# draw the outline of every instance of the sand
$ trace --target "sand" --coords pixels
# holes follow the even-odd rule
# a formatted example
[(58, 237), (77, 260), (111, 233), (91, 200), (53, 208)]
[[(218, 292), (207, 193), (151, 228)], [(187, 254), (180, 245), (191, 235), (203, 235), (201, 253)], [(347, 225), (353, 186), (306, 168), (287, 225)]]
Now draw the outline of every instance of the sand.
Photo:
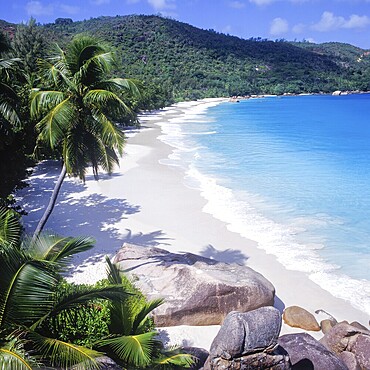
[[(369, 316), (353, 307), (350, 302), (336, 298), (313, 282), (302, 272), (287, 270), (273, 256), (258, 248), (257, 243), (228, 230), (227, 225), (203, 210), (207, 203), (199, 190), (185, 186), (184, 170), (178, 167), (166, 165), (162, 163), (173, 152), (173, 148), (159, 140), (162, 133), (159, 124), (187, 113), (195, 112), (220, 101), (210, 99), (196, 102), (182, 103), (157, 112), (144, 115), (141, 119), (143, 127), (134, 135), (130, 135), (119, 167), (111, 176), (103, 175), (95, 182), (91, 172), (87, 175), (85, 185), (76, 179), (66, 179), (62, 187), (58, 202), (47, 224), (47, 228), (64, 235), (80, 236), (94, 236), (97, 245), (90, 251), (82, 253), (73, 260), (73, 264), (66, 274), (68, 279), (77, 283), (92, 283), (105, 276), (104, 256), (113, 257), (118, 249), (126, 242), (149, 246), (155, 246), (176, 252), (190, 252), (228, 262), (244, 263), (262, 274), (273, 283), (276, 289), (276, 299), (275, 306), (281, 310), (292, 305), (298, 305), (313, 313), (320, 308), (328, 312), (339, 320), (358, 321), (365, 325), (369, 323)], [(32, 231), (41, 216), (43, 208), (47, 202), (59, 169), (55, 162), (47, 161), (40, 164), (31, 178), (30, 187), (21, 191), (18, 195), (29, 214), (23, 218), (26, 230)], [(208, 349), (219, 327), (190, 327), (183, 326), (164, 329), (170, 343), (193, 345)], [(299, 331), (283, 325), (282, 334)], [(319, 338), (321, 333), (309, 333)]]

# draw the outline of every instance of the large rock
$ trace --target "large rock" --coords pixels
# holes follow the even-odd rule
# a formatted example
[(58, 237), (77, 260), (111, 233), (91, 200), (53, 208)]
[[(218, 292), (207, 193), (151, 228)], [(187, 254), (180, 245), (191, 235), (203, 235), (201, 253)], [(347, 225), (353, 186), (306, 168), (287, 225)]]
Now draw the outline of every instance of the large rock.
[(360, 334), (367, 336), (370, 334), (367, 330), (360, 329), (350, 325), (349, 323), (341, 322), (336, 325), (319, 340), (328, 350), (338, 355), (344, 351), (352, 351), (352, 348)]
[(283, 319), (286, 324), (292, 327), (295, 327), (310, 331), (320, 331), (320, 327), (315, 318), (311, 313), (304, 309), (300, 307), (296, 306), (290, 306), (285, 309), (283, 313)]
[(370, 336), (368, 335), (359, 334), (356, 340), (351, 349), (351, 351), (355, 356), (362, 370), (363, 369), (370, 369)]
[(334, 370), (348, 370), (348, 369), (344, 362), (331, 352), (323, 345), (307, 333), (301, 333), (299, 334), (289, 334), (281, 336), (278, 340), (279, 345), (288, 353), (292, 365), (293, 365), (292, 369), (297, 369)]
[(281, 326), (281, 313), (275, 308), (270, 306), (257, 309), (247, 313), (233, 312), (229, 313), (225, 319), (217, 335), (212, 343), (210, 350), (210, 354), (211, 358), (221, 357), (227, 359), (238, 357), (248, 354), (253, 353), (267, 349), (272, 349), (276, 347), (278, 337), (279, 337)]
[(290, 369), (289, 357), (283, 352), (276, 351), (277, 341), (281, 327), (281, 315), (279, 311), (273, 307), (263, 307), (246, 313), (234, 312), (229, 313), (220, 329), (211, 346), (209, 358), (206, 363), (204, 369), (220, 370), (223, 369), (272, 369), (277, 370)]
[(347, 351), (341, 352), (339, 356), (344, 363), (345, 363), (348, 368), (348, 370), (361, 370), (360, 366), (357, 360), (355, 355), (351, 352)]
[(194, 325), (210, 325), (221, 324), (225, 316), (231, 311), (250, 311), (263, 306), (273, 305), (275, 291), (273, 285), (260, 274), (247, 267), (234, 264), (223, 263), (189, 253), (181, 254), (172, 253), (163, 249), (126, 244), (116, 256), (114, 262), (118, 264), (120, 268), (133, 277), (138, 288), (150, 299), (161, 297), (165, 299), (165, 303), (154, 311), (154, 319), (157, 326)]

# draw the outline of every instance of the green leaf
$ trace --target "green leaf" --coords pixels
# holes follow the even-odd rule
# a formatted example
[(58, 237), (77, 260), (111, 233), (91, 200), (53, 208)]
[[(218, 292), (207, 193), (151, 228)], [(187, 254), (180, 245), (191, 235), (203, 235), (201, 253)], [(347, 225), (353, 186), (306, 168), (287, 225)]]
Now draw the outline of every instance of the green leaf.
[(70, 368), (72, 367), (77, 370), (100, 369), (99, 365), (95, 359), (103, 354), (100, 352), (55, 339), (45, 337), (33, 331), (28, 332), (28, 337), (33, 343), (35, 349), (41, 354), (41, 358), (51, 363), (51, 366), (66, 368)]
[(0, 244), (6, 243), (12, 245), (16, 245), (19, 243), (22, 230), (18, 217), (14, 213), (14, 212), (6, 208), (0, 207)]
[(154, 339), (157, 334), (156, 332), (149, 332), (143, 334), (128, 336), (123, 336), (112, 338), (107, 339), (102, 341), (98, 344), (98, 347), (108, 346), (109, 350), (114, 353), (114, 355), (121, 359), (125, 363), (131, 366), (144, 367), (149, 365), (152, 361), (152, 354), (153, 348), (156, 344), (156, 340)]

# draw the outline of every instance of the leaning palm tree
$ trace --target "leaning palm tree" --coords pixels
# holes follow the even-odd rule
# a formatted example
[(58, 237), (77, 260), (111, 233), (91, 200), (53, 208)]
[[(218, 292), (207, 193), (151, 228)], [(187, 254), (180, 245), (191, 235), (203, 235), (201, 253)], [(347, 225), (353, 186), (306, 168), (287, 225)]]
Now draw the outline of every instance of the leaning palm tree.
[(119, 78), (105, 78), (114, 65), (114, 55), (93, 38), (88, 36), (77, 36), (64, 51), (56, 44), (57, 54), (46, 61), (40, 62), (40, 70), (43, 80), (46, 85), (46, 89), (33, 89), (31, 96), (31, 116), (40, 120), (35, 127), (39, 131), (36, 152), (46, 146), (59, 156), (62, 162), (62, 169), (48, 206), (35, 231), (35, 237), (40, 233), (47, 221), (54, 207), (57, 197), (66, 174), (84, 179), (87, 168), (92, 165), (94, 177), (98, 177), (99, 166), (109, 174), (122, 154), (124, 141), (124, 134), (113, 121), (113, 117), (122, 116), (133, 113), (122, 97), (122, 93), (139, 94), (138, 84), (134, 80)]
[(76, 253), (90, 249), (93, 245), (93, 241), (89, 238), (65, 238), (54, 236), (41, 236), (33, 242), (23, 236), (20, 224), (15, 212), (0, 208), (0, 264), (1, 268), (0, 281), (0, 369), (32, 369), (39, 366), (47, 366), (67, 368), (74, 366), (80, 369), (97, 369), (98, 365), (95, 358), (101, 355), (100, 352), (71, 343), (59, 340), (57, 336), (50, 336), (46, 324), (54, 323), (59, 318), (66, 315), (82, 305), (97, 299), (122, 300), (127, 294), (121, 285), (111, 285), (103, 287), (83, 286), (74, 286), (68, 291), (63, 291), (60, 295), (61, 272), (70, 258)]

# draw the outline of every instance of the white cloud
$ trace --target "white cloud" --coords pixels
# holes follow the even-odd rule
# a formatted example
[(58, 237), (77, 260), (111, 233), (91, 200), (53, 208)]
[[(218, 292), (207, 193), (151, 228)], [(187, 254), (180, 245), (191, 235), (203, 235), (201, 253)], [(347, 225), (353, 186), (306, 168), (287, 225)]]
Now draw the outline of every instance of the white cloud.
[(165, 9), (174, 9), (176, 6), (173, 0), (147, 0), (148, 2), (154, 9), (159, 11)]
[(247, 5), (243, 2), (239, 1), (232, 1), (229, 3), (230, 7), (237, 9), (241, 9), (245, 7)]
[(279, 1), (283, 2), (299, 3), (303, 3), (311, 0), (249, 0), (249, 2), (253, 3), (259, 6), (267, 5), (278, 2)]
[(367, 16), (361, 16), (357, 15), (353, 14), (355, 15), (351, 15), (348, 21), (344, 24), (344, 28), (352, 29), (355, 28), (363, 28), (369, 25), (370, 23), (370, 18)]
[(270, 34), (275, 36), (283, 34), (289, 31), (289, 26), (288, 22), (284, 19), (278, 17), (278, 18), (273, 19), (270, 26)]
[(341, 16), (335, 16), (332, 12), (326, 11), (322, 14), (320, 21), (312, 26), (312, 29), (320, 32), (324, 32), (336, 30), (342, 28), (347, 29), (364, 28), (370, 24), (370, 18), (367, 16), (351, 15), (347, 20)]
[(47, 4), (37, 0), (31, 0), (26, 4), (25, 9), (28, 16), (36, 16), (34, 17), (43, 16), (49, 16), (60, 13), (70, 15), (78, 13), (80, 9), (78, 6), (74, 6), (61, 3), (62, 4), (52, 3)]
[(92, 1), (91, 2), (91, 3), (97, 6), (103, 5), (105, 4), (109, 4), (110, 2), (110, 0), (94, 0)]
[(54, 8), (52, 4), (44, 5), (39, 1), (30, 1), (25, 5), (26, 11), (28, 16), (35, 16), (52, 15), (54, 12)]
[(277, 0), (249, 0), (250, 2), (255, 4), (258, 5), (267, 5), (272, 3), (276, 1)]

